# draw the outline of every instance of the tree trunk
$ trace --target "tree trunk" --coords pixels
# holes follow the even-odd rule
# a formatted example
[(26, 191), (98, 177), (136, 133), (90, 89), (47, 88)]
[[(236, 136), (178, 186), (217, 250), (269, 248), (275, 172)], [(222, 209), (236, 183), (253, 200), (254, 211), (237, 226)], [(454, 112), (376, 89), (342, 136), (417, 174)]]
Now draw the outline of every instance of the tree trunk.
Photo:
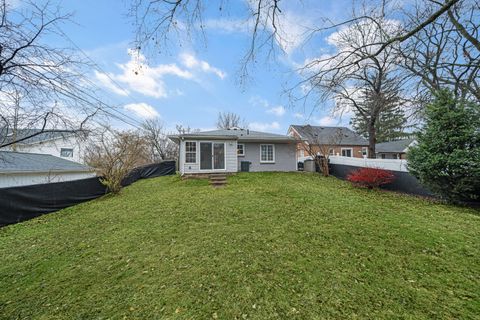
[(373, 121), (369, 121), (368, 124), (368, 136), (369, 140), (368, 153), (368, 158), (376, 158), (375, 148), (376, 142), (376, 131), (375, 124)]

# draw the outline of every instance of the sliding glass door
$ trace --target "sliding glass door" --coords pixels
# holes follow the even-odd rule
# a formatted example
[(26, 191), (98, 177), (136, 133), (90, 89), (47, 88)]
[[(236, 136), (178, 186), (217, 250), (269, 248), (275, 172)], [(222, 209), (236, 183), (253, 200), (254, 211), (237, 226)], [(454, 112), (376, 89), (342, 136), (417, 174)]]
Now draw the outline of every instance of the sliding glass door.
[(225, 143), (200, 142), (200, 170), (221, 170), (225, 169)]
[(200, 142), (200, 169), (203, 170), (208, 170), (212, 169), (212, 144), (210, 143)]

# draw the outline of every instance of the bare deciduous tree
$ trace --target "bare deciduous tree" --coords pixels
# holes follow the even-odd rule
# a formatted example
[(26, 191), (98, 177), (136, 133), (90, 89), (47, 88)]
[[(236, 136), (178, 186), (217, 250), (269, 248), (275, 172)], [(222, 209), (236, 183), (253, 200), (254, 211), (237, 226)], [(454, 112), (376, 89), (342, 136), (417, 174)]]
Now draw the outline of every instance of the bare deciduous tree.
[(331, 150), (334, 150), (341, 142), (344, 136), (341, 129), (336, 129), (332, 134), (325, 136), (320, 136), (317, 134), (312, 134), (313, 139), (307, 140), (301, 140), (301, 146), (306, 153), (315, 161), (316, 165), (320, 168), (323, 175), (325, 176), (329, 176), (329, 158), (331, 154)]
[[(480, 6), (478, 1), (463, 0), (448, 9), (447, 14), (440, 17), (412, 36), (399, 50), (401, 57), (401, 66), (415, 78), (416, 89), (420, 95), (428, 99), (431, 97), (431, 93), (442, 88), (450, 88), (458, 97), (480, 102), (480, 25), (477, 20), (480, 15)], [(437, 2), (430, 0), (418, 4), (415, 11), (405, 13), (408, 18), (407, 25), (421, 19), (425, 12), (431, 13), (433, 9), (427, 4)]]
[(197, 129), (194, 129), (189, 126), (186, 127), (182, 125), (176, 125), (176, 129), (179, 134), (185, 134), (198, 132), (201, 130)]
[(227, 129), (236, 128), (234, 127), (240, 128), (245, 127), (244, 122), (238, 114), (231, 112), (219, 112), (216, 124), (217, 129)]
[[(10, 138), (15, 134), (14, 130), (20, 127), (41, 128), (35, 135), (51, 130), (83, 133), (88, 120), (99, 112), (98, 100), (87, 87), (84, 68), (87, 64), (77, 57), (75, 50), (62, 47), (54, 47), (47, 45), (45, 41), (46, 37), (62, 38), (61, 24), (69, 20), (70, 16), (62, 14), (47, 1), (41, 4), (34, 1), (26, 1), (18, 8), (9, 6), (9, 2), (5, 0), (0, 0), (0, 129), (0, 148), (12, 145), (20, 141)], [(21, 136), (22, 141), (32, 137), (26, 136)]]
[[(382, 43), (392, 34), (397, 33), (399, 28), (397, 24), (388, 20), (379, 12), (375, 19), (377, 23), (372, 23), (368, 20), (356, 20), (347, 28), (334, 34), (330, 40), (336, 46), (338, 53), (321, 61), (315, 59), (304, 66), (301, 70), (307, 79), (301, 84), (308, 84), (310, 92), (319, 93), (319, 100), (324, 101), (334, 99), (336, 103), (334, 108), (341, 112), (352, 110), (365, 122), (369, 141), (369, 156), (375, 158), (376, 132), (377, 122), (382, 113), (388, 110), (393, 105), (401, 103), (402, 99), (401, 89), (407, 78), (402, 74), (396, 64), (398, 59), (398, 53), (395, 46), (388, 47), (376, 56), (371, 54), (378, 49), (366, 45), (370, 43)], [(351, 65), (352, 59), (361, 61)], [(351, 57), (351, 51), (355, 51), (355, 56)], [(364, 11), (358, 16), (364, 16)]]
[(167, 137), (167, 134), (164, 129), (164, 125), (157, 119), (145, 121), (142, 125), (142, 133), (146, 143), (150, 151), (150, 157), (153, 162), (156, 162), (164, 160), (173, 160), (178, 158), (178, 146), (172, 141)]
[[(178, 34), (187, 33), (200, 29), (203, 36), (204, 24), (204, 12), (206, 8), (218, 7), (218, 15), (221, 16), (228, 6), (228, 1), (220, 0), (211, 3), (204, 0), (183, 0), (169, 1), (132, 0), (130, 14), (136, 27), (136, 39), (137, 48), (143, 50), (152, 45), (164, 45), (173, 31)], [(282, 26), (282, 22), (285, 18), (280, 0), (253, 0), (246, 2), (248, 16), (245, 17), (245, 24), (250, 27), (251, 41), (243, 62), (244, 72), (247, 63), (256, 61), (256, 53), (263, 49), (267, 48), (269, 55), (277, 49), (283, 50), (281, 43), (288, 39), (288, 35)], [(377, 56), (390, 46), (404, 42), (444, 15), (456, 5), (464, 0), (447, 0), (443, 1), (429, 0), (427, 6), (420, 6), (421, 12), (417, 20), (409, 24), (399, 33), (390, 35), (379, 42), (365, 44), (362, 49), (373, 48), (376, 50), (369, 50), (372, 56)], [(343, 21), (336, 22), (332, 17), (324, 16), (317, 17), (318, 25), (309, 28), (306, 35), (310, 39), (320, 33), (333, 31), (357, 22), (366, 20), (376, 24), (376, 18), (367, 12), (363, 15), (352, 17)], [(380, 8), (384, 11), (390, 6), (393, 1), (385, 0), (372, 1), (371, 8)], [(352, 65), (362, 61), (365, 57), (356, 55), (356, 50), (349, 52), (349, 59)], [(403, 11), (393, 12), (392, 16), (401, 21), (404, 17)], [(302, 6), (302, 1), (298, 1), (298, 5)], [(357, 2), (353, 2), (351, 6), (356, 6)]]
[(139, 132), (131, 131), (121, 132), (109, 128), (105, 128), (86, 149), (85, 156), (86, 163), (90, 166), (96, 169), (98, 174), (102, 177), (101, 182), (113, 193), (118, 193), (122, 187), (122, 182), (131, 170), (137, 167), (148, 163), (148, 149), (145, 141)]

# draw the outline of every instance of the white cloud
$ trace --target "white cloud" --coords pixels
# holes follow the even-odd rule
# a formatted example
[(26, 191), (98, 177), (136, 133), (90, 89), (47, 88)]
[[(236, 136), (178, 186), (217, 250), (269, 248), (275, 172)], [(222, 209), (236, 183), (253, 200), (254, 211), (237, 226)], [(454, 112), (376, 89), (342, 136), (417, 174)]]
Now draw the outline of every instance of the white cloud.
[(305, 118), (304, 114), (300, 113), (296, 112), (298, 113), (294, 113), (294, 118), (299, 119), (303, 119)]
[(284, 115), (286, 113), (286, 109), (284, 107), (280, 105), (276, 106), (272, 106), (267, 100), (258, 96), (254, 96), (250, 98), (249, 102), (254, 106), (259, 106), (266, 109), (265, 112), (270, 114), (274, 114), (274, 115), (279, 117)]
[(325, 116), (319, 119), (314, 119), (314, 120), (318, 125), (323, 126), (333, 126), (337, 123), (336, 119), (329, 116)]
[(249, 124), (249, 128), (253, 130), (259, 131), (263, 131), (276, 130), (280, 128), (280, 124), (277, 122), (276, 121), (269, 123), (253, 122)]
[(158, 112), (150, 105), (146, 103), (131, 103), (133, 104), (128, 104), (124, 106), (124, 109), (128, 111), (134, 112), (138, 117), (145, 119), (150, 119), (155, 118), (160, 116)]
[(307, 37), (307, 31), (313, 27), (313, 25), (309, 19), (306, 16), (297, 14), (289, 11), (285, 11), (282, 17), (276, 22), (278, 30), (277, 31), (276, 40), (279, 46), (289, 55), (296, 49), (302, 45), (305, 41)]
[[(308, 35), (308, 31), (313, 29), (315, 25), (310, 17), (298, 11), (294, 12), (293, 8), (283, 8), (282, 12), (278, 13), (278, 18), (275, 22), (276, 29), (275, 41), (279, 47), (289, 55), (304, 43)], [(205, 29), (212, 30), (217, 32), (228, 33), (240, 33), (250, 35), (254, 27), (254, 19), (223, 18), (217, 19), (208, 19), (201, 25)], [(262, 10), (261, 22), (259, 28), (263, 28), (265, 20), (265, 32), (274, 33), (273, 24), (271, 20), (271, 16), (266, 16), (267, 10)], [(258, 5), (256, 1), (246, 1), (250, 7), (252, 11), (256, 11)]]
[[(126, 63), (117, 65), (122, 72), (118, 74), (110, 73), (107, 75), (99, 72), (95, 72), (95, 77), (104, 86), (108, 89), (117, 94), (124, 95), (128, 95), (130, 91), (137, 92), (146, 96), (157, 98), (164, 98), (168, 96), (167, 90), (163, 79), (167, 75), (174, 76), (185, 79), (192, 79), (193, 75), (190, 71), (182, 69), (175, 64), (160, 64), (156, 66), (149, 66), (146, 62), (146, 58), (141, 54), (129, 50), (130, 60)], [(129, 89), (122, 89), (115, 85), (111, 79), (120, 84)]]
[(216, 19), (206, 19), (202, 25), (204, 29), (225, 33), (243, 33), (248, 34), (252, 28), (253, 25), (252, 20), (247, 20), (231, 18), (220, 18)]
[(207, 62), (202, 60), (198, 60), (194, 55), (188, 53), (184, 53), (180, 55), (180, 59), (183, 65), (189, 69), (194, 69), (201, 70), (204, 72), (208, 73), (212, 73), (219, 77), (220, 79), (224, 79), (226, 76), (226, 72), (223, 71), (217, 68), (212, 66)]
[(281, 116), (285, 114), (286, 111), (284, 107), (282, 106), (276, 106), (278, 107), (273, 107), (268, 109), (266, 112), (269, 113), (273, 114), (277, 116)]
[(122, 88), (121, 88), (117, 85), (109, 78), (107, 74), (103, 73), (101, 73), (95, 70), (95, 76), (98, 81), (106, 88), (115, 93), (122, 96), (127, 96), (129, 93), (129, 91)]

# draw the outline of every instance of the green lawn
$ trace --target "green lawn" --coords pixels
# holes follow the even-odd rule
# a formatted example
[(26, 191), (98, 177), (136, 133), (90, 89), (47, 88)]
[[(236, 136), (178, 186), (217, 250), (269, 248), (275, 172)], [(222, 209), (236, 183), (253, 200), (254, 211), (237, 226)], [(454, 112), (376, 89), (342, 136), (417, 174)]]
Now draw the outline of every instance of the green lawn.
[(412, 319), (472, 319), (480, 315), (480, 216), (477, 210), (438, 204), (412, 197), (386, 192), (355, 189), (345, 182), (312, 174), (251, 173), (228, 177), (229, 185), (222, 189), (212, 189), (206, 180), (181, 181), (177, 175), (141, 181), (125, 189), (116, 197), (108, 196), (26, 222), (0, 229), (0, 317), (7, 319), (323, 319), (387, 318)]

